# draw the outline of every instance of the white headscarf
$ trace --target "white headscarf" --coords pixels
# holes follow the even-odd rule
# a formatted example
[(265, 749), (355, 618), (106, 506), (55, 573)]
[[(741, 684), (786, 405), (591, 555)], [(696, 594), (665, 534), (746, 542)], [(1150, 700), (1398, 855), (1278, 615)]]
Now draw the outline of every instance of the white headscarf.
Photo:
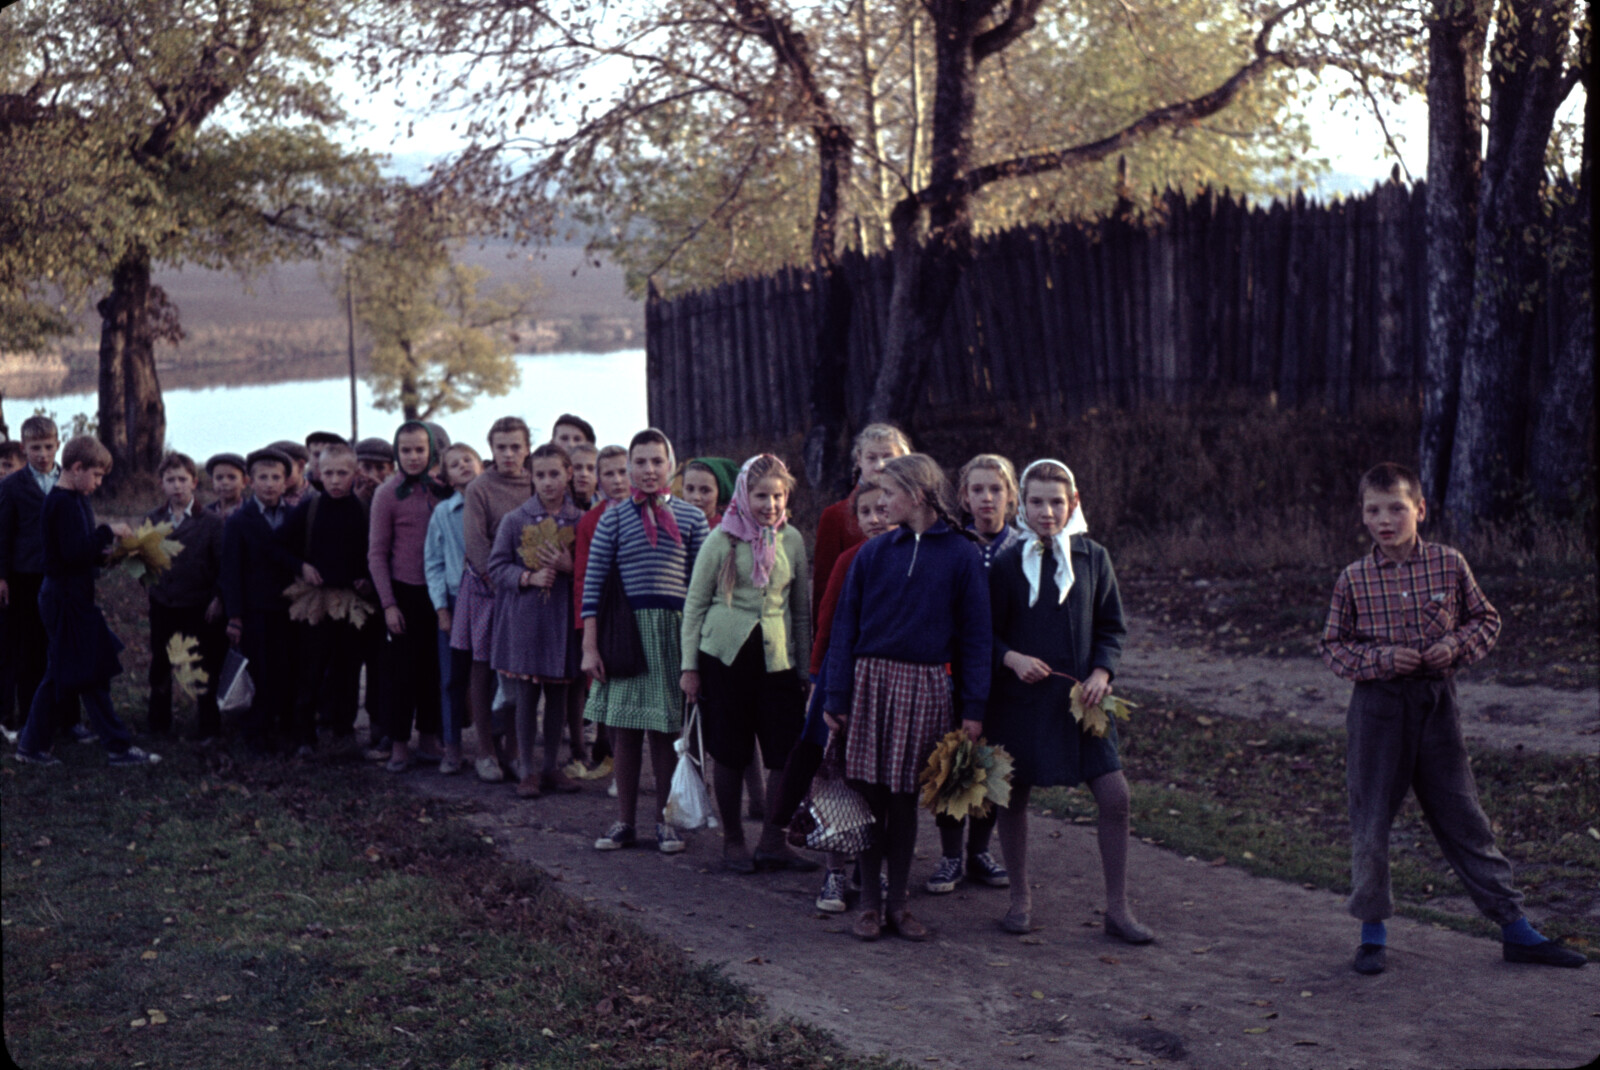
[[(1058, 604), (1064, 603), (1075, 580), (1071, 562), (1070, 539), (1072, 535), (1089, 533), (1081, 503), (1072, 510), (1062, 531), (1053, 536), (1056, 585), (1058, 589)], [(1038, 599), (1041, 585), (1042, 548), (1043, 538), (1037, 535), (1027, 523), (1026, 511), (1023, 507), (1018, 513), (1017, 524), (1030, 536), (1022, 549), (1022, 567), (1029, 584), (1029, 607), (1035, 605)], [(1024, 493), (1029, 473), (1041, 464), (1054, 464), (1066, 471), (1073, 484), (1073, 493), (1076, 493), (1075, 477), (1064, 463), (1051, 459), (1041, 459), (1028, 465), (1019, 479), (1019, 487)]]

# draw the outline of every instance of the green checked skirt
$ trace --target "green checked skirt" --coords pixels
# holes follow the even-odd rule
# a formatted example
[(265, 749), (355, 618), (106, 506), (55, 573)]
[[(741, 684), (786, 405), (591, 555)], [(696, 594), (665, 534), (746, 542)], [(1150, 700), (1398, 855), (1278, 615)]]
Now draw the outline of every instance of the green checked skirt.
[(584, 712), (585, 718), (596, 723), (615, 727), (675, 734), (681, 731), (684, 696), (679, 685), (681, 670), (681, 611), (655, 608), (636, 610), (634, 615), (646, 656), (648, 671), (638, 676), (593, 683)]

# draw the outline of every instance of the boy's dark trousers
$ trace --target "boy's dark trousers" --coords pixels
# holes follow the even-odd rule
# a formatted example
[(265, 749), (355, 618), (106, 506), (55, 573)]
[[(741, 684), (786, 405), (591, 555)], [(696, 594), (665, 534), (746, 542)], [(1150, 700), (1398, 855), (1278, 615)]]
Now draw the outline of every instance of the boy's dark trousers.
[(359, 677), (363, 644), (362, 632), (347, 622), (327, 619), (317, 625), (299, 624), (294, 626), (298, 634), (298, 679), (291, 732), (294, 745), (315, 745), (319, 708), (326, 718), (326, 724), (335, 736), (353, 735), (359, 696)]
[(225, 630), (221, 625), (207, 622), (205, 616), (206, 606), (184, 607), (167, 607), (152, 601), (149, 606), (151, 637), (151, 660), (149, 672), (149, 701), (148, 726), (152, 734), (171, 730), (173, 693), (172, 667), (166, 650), (173, 635), (180, 634), (196, 639), (201, 668), (207, 673), (208, 685), (197, 701), (198, 713), (197, 738), (211, 738), (220, 732), (220, 718), (216, 688), (227, 646)]
[(242, 621), (240, 652), (250, 661), (247, 668), (256, 692), (249, 710), (242, 722), (242, 734), (247, 744), (260, 749), (269, 748), (276, 730), (288, 731), (295, 695), (294, 661), (297, 636), (286, 609), (264, 612), (247, 612)]
[(1522, 917), (1522, 895), (1513, 887), (1511, 863), (1495, 848), (1493, 831), (1479, 801), (1460, 727), (1453, 679), (1408, 678), (1356, 683), (1347, 716), (1347, 781), (1352, 839), (1352, 892), (1347, 903), (1350, 914), (1365, 922), (1378, 922), (1394, 914), (1389, 865), (1389, 828), (1410, 789), (1414, 791), (1439, 847), (1481, 912), (1501, 926)]
[[(6, 645), (3, 650), (14, 681), (18, 722), (25, 722), (30, 714), (34, 695), (44, 677), (46, 669), (48, 638), (37, 602), (44, 577), (41, 573), (15, 572), (8, 578), (9, 604), (4, 611), (6, 619), (4, 627)], [(55, 731), (65, 733), (80, 721), (76, 696), (63, 696), (56, 699)], [(13, 692), (0, 690), (0, 715), (9, 713), (5, 704)]]
[(439, 664), (437, 648), (437, 615), (426, 587), (395, 581), (393, 587), (396, 603), (404, 618), (405, 631), (399, 635), (387, 634), (382, 670), (385, 676), (384, 695), (388, 708), (386, 722), (391, 740), (396, 743), (410, 742), (414, 713), (416, 731), (425, 734), (438, 734), (442, 728), (442, 715)]

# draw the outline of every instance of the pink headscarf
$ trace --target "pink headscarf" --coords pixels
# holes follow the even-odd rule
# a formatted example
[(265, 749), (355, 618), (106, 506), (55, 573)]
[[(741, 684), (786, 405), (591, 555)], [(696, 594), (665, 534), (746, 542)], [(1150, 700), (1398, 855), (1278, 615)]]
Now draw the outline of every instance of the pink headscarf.
[(777, 550), (776, 535), (786, 524), (786, 514), (770, 527), (759, 524), (754, 518), (750, 501), (749, 470), (756, 461), (770, 456), (781, 467), (784, 462), (770, 454), (759, 454), (745, 461), (739, 472), (732, 499), (721, 518), (720, 530), (751, 545), (753, 559), (752, 582), (756, 588), (765, 588), (776, 561)]

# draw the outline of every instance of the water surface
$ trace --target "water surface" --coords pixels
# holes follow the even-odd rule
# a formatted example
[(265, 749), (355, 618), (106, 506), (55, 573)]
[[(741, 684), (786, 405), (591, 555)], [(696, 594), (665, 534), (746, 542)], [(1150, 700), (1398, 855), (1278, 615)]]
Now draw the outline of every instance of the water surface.
[[(575, 413), (595, 425), (598, 443), (625, 443), (632, 434), (648, 425), (644, 350), (633, 350), (604, 354), (558, 354), (517, 356), (521, 379), (506, 397), (480, 399), (467, 409), (438, 419), (454, 440), (465, 440), (485, 452), (487, 428), (501, 415), (518, 415), (529, 423), (536, 444), (549, 438), (553, 420), (562, 413)], [(189, 453), (202, 463), (211, 454), (226, 451), (244, 453), (282, 438), (300, 441), (316, 429), (351, 435), (349, 379), (331, 379), (164, 391), (170, 448)], [(93, 415), (98, 407), (94, 393), (12, 402), (6, 419), (15, 426), (38, 406), (53, 415), (66, 433), (77, 413)], [(398, 414), (381, 412), (372, 405), (372, 391), (358, 380), (358, 437), (391, 438), (401, 419)]]

